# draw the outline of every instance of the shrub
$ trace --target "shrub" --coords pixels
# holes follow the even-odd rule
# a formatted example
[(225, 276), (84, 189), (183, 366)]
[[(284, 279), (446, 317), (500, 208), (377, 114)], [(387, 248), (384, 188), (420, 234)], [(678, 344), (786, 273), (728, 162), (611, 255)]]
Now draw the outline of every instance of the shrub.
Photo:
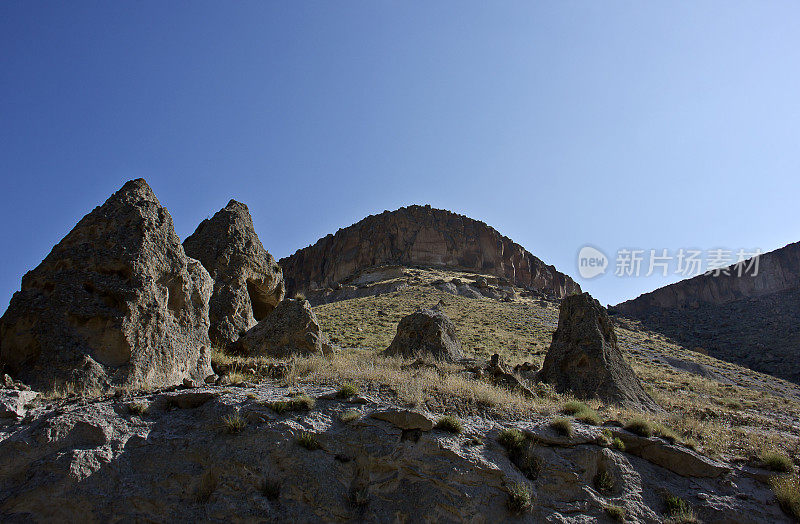
[(775, 477), (771, 479), (770, 483), (773, 491), (782, 509), (788, 514), (799, 520), (800, 520), (800, 479), (795, 476), (785, 476), (783, 477)]
[(766, 469), (773, 471), (785, 473), (791, 473), (793, 470), (793, 464), (791, 458), (778, 452), (766, 451), (761, 453), (760, 459)]
[(196, 500), (201, 503), (207, 502), (212, 494), (216, 490), (218, 483), (218, 477), (216, 473), (213, 469), (207, 469), (200, 478), (200, 480), (196, 495)]
[(303, 394), (286, 400), (276, 401), (267, 403), (267, 406), (278, 414), (291, 411), (309, 411), (315, 406), (315, 399), (307, 395)]
[(244, 430), (247, 425), (247, 421), (243, 418), (237, 413), (235, 414), (226, 416), (222, 418), (222, 423), (224, 431), (229, 434), (235, 434), (240, 432)]
[(676, 496), (670, 494), (666, 496), (664, 500), (666, 513), (669, 518), (666, 522), (670, 524), (689, 524), (697, 522), (692, 508), (686, 501)]
[(515, 428), (507, 428), (500, 431), (497, 441), (509, 451), (517, 451), (522, 449), (526, 441), (526, 436), (519, 430)]
[(579, 421), (587, 424), (594, 425), (600, 425), (601, 421), (600, 417), (596, 411), (591, 409), (587, 407), (587, 409), (579, 412), (575, 414), (575, 418)]
[(567, 415), (574, 415), (580, 412), (590, 410), (589, 406), (582, 402), (578, 401), (568, 401), (563, 405), (561, 412)]
[(525, 484), (514, 482), (508, 486), (508, 506), (510, 511), (515, 514), (520, 514), (526, 512), (531, 506), (531, 500), (532, 498), (530, 489)]
[(600, 493), (607, 494), (613, 492), (615, 485), (615, 481), (614, 476), (604, 467), (600, 467), (593, 480), (595, 486)]
[(295, 294), (293, 298), (296, 300), (306, 301), (306, 296), (302, 293), (299, 292)]
[(680, 436), (676, 432), (669, 428), (661, 424), (655, 424), (652, 429), (655, 436), (659, 437), (672, 444), (681, 441)]
[(147, 414), (149, 410), (149, 404), (142, 402), (132, 402), (127, 405), (127, 409), (130, 414), (136, 415), (143, 416)]
[(623, 441), (618, 437), (614, 437), (611, 444), (613, 448), (619, 451), (624, 452), (625, 450), (625, 445)]
[(624, 507), (615, 505), (609, 505), (604, 508), (609, 517), (613, 520), (619, 522), (624, 522), (626, 515), (626, 510)]
[(260, 488), (261, 494), (269, 500), (278, 500), (280, 493), (280, 484), (279, 482), (268, 477), (265, 477), (262, 481)]
[(340, 399), (348, 399), (358, 394), (359, 390), (355, 385), (347, 383), (341, 386), (337, 392), (336, 397)]
[(653, 426), (651, 422), (643, 418), (639, 417), (635, 417), (630, 419), (624, 427), (629, 431), (640, 436), (645, 437), (651, 437), (653, 434)]
[(361, 417), (361, 412), (357, 410), (348, 410), (340, 415), (340, 420), (345, 423), (348, 423), (356, 420)]
[(322, 445), (321, 444), (313, 433), (305, 432), (301, 432), (296, 439), (296, 443), (300, 446), (310, 451), (322, 449)]
[(574, 431), (570, 419), (562, 417), (560, 417), (552, 420), (549, 426), (561, 435), (571, 437)]
[(434, 427), (441, 430), (457, 434), (463, 432), (463, 427), (461, 422), (456, 418), (452, 416), (444, 416), (439, 419)]

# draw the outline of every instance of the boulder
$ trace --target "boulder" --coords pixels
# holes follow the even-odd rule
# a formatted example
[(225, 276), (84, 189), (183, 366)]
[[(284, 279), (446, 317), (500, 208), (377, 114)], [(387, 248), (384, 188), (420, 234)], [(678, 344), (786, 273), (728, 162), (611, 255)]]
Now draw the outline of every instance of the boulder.
[(397, 329), (396, 335), (389, 347), (385, 350), (384, 354), (406, 358), (433, 358), (433, 359), (453, 362), (463, 358), (462, 349), (453, 324), (443, 311), (435, 309), (422, 309), (401, 319)]
[(618, 348), (616, 335), (607, 312), (599, 303), (587, 293), (567, 296), (560, 305), (559, 322), (539, 375), (541, 381), (552, 384), (558, 392), (572, 394), (579, 398), (598, 398), (605, 402), (621, 405), (635, 410), (660, 410), (657, 404), (644, 390), (634, 372)]
[(370, 416), (375, 419), (388, 422), (401, 429), (406, 430), (415, 430), (430, 431), (434, 424), (432, 420), (425, 415), (419, 412), (411, 410), (396, 408), (388, 408), (373, 412)]
[(210, 373), (208, 301), (212, 290), (212, 280), (199, 262), (186, 256), (173, 227), (172, 218), (142, 178), (127, 183), (103, 204), (84, 217), (52, 250), (42, 263), (23, 277), (21, 290), (14, 294), (8, 309), (0, 321), (0, 363), (10, 374), (37, 389), (68, 383), (79, 389), (105, 388), (113, 385), (144, 389), (179, 384), (186, 378), (200, 381)]
[(287, 357), (293, 355), (323, 354), (328, 352), (331, 348), (322, 332), (316, 317), (308, 301), (300, 299), (285, 299), (265, 318), (244, 334), (230, 347), (233, 352), (246, 355), (261, 355), (277, 357)]
[(285, 296), (282, 269), (264, 248), (255, 232), (249, 210), (245, 204), (232, 200), (211, 218), (204, 220), (197, 228), (195, 232), (184, 241), (183, 245), (187, 255), (199, 260), (215, 282), (209, 310), (210, 324), (209, 335), (212, 342), (224, 347), (238, 339), (240, 335), (265, 318)]

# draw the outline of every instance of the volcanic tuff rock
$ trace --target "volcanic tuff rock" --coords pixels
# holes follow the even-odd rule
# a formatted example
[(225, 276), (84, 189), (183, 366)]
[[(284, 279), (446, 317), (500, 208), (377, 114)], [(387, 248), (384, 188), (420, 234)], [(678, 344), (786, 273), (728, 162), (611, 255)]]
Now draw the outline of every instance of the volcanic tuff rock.
[(285, 299), (264, 319), (240, 337), (231, 347), (234, 352), (249, 355), (265, 355), (277, 357), (283, 357), (298, 354), (302, 355), (321, 354), (331, 349), (307, 300), (301, 299)]
[(398, 325), (397, 333), (390, 346), (386, 349), (385, 354), (400, 356), (406, 358), (432, 358), (437, 360), (454, 361), (463, 358), (461, 347), (453, 324), (443, 312), (437, 309), (422, 309), (403, 318)]
[(142, 178), (127, 183), (103, 204), (84, 217), (53, 249), (41, 264), (23, 277), (21, 291), (14, 294), (8, 309), (0, 321), (0, 363), (14, 376), (35, 387), (46, 388), (58, 383), (70, 382), (81, 388), (103, 387), (111, 384), (147, 388), (178, 384), (185, 378), (201, 381), (211, 373), (208, 351), (208, 303), (213, 283), (199, 262), (186, 256), (173, 227), (172, 218)]
[(728, 275), (702, 275), (675, 283), (614, 306), (610, 311), (641, 320), (650, 329), (664, 333), (687, 347), (698, 348), (716, 357), (743, 365), (753, 369), (800, 383), (800, 333), (797, 327), (800, 322), (800, 243), (794, 243), (760, 256), (757, 275), (746, 273), (739, 277), (734, 265), (727, 268)]
[(546, 355), (539, 377), (542, 381), (553, 384), (557, 391), (572, 394), (579, 398), (598, 398), (606, 402), (617, 404), (633, 409), (656, 410), (660, 409), (644, 390), (634, 372), (618, 348), (616, 335), (610, 319), (604, 308), (587, 293), (565, 297), (560, 305), (558, 328), (554, 333), (551, 345)]
[(223, 347), (232, 342), (266, 316), (284, 298), (284, 287), (282, 271), (273, 258), (264, 248), (254, 230), (252, 220), (246, 205), (231, 199), (226, 207), (201, 223), (193, 234), (184, 241), (183, 245), (187, 255), (200, 260), (215, 282), (210, 304), (210, 339)]
[(329, 287), (364, 268), (387, 264), (443, 266), (473, 270), (506, 278), (514, 285), (542, 290), (559, 297), (580, 291), (580, 287), (568, 276), (547, 265), (520, 246), (484, 223), (444, 210), (433, 209), (429, 206), (411, 206), (369, 217), (353, 225), (321, 239), (314, 245), (300, 250), (293, 255), (280, 261), (289, 291), (294, 292)]

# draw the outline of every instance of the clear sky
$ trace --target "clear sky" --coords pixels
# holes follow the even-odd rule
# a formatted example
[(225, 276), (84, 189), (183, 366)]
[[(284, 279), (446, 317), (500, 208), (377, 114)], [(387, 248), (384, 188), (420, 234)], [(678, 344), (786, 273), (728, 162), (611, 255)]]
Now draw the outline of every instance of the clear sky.
[(178, 235), (184, 238), (232, 197), (249, 204), (262, 243), (278, 259), (370, 214), (414, 203), (449, 209), (484, 221), (573, 277), (604, 303), (616, 303), (682, 277), (622, 278), (607, 274), (590, 281), (579, 279), (576, 258), (581, 245), (592, 244), (613, 257), (618, 249), (741, 248), (771, 250), (800, 239), (800, 2), (756, 1), (616, 2), (448, 1), (58, 2), (0, 1), (0, 307), (4, 311), (24, 272), (35, 267), (82, 216), (98, 205), (130, 178), (145, 177), (173, 216)]

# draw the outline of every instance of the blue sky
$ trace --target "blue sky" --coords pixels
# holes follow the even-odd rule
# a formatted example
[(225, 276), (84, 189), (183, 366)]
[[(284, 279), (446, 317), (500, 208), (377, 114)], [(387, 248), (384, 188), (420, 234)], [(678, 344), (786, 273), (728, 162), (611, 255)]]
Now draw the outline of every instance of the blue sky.
[(777, 248), (800, 239), (796, 205), (800, 184), (800, 2), (589, 2), (458, 2), (367, 1), (361, 2), (47, 2), (5, 1), (0, 4), (0, 309), (4, 311), (24, 272), (35, 267), (78, 220), (131, 178), (145, 177), (172, 214), (181, 239), (233, 197), (248, 204), (263, 245), (278, 259), (370, 214), (414, 203), (449, 209), (485, 221), (577, 280), (603, 303), (616, 303), (682, 277), (622, 278), (607, 274), (590, 281), (579, 280), (575, 257), (583, 244), (594, 244), (612, 257), (618, 248)]

